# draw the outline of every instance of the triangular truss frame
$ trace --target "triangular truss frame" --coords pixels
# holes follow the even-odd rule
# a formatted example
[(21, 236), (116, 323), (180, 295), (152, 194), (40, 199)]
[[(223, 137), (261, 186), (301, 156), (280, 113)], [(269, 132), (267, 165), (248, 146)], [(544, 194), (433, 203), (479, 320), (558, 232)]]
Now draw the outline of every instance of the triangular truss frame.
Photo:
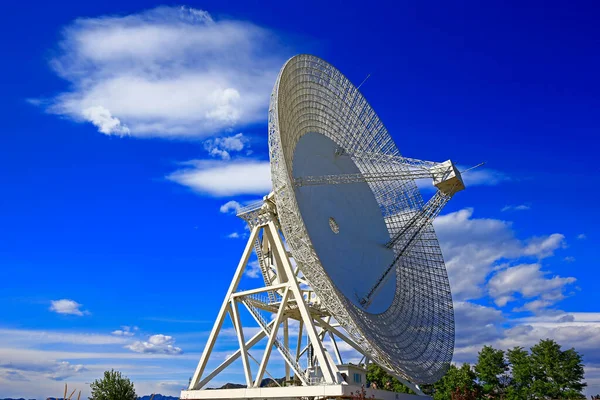
[[(336, 323), (332, 322), (332, 317), (320, 303), (319, 299), (291, 260), (291, 253), (286, 251), (272, 204), (266, 198), (264, 203), (251, 212), (252, 218), (243, 217), (249, 224), (251, 231), (243, 253), (212, 329), (197, 367), (187, 391), (205, 390), (207, 384), (235, 361), (241, 357), (247, 388), (259, 388), (265, 374), (274, 379), (267, 370), (273, 347), (277, 349), (285, 363), (285, 379), (290, 382), (292, 372), (297, 383), (302, 386), (325, 385), (346, 385), (345, 381), (337, 366), (343, 362), (336, 340), (342, 340), (364, 357), (360, 362), (369, 363), (369, 357)], [(207, 365), (225, 320), (229, 314), (237, 337), (239, 348), (225, 359), (219, 366), (207, 373)], [(239, 291), (238, 287), (254, 249), (266, 285), (255, 289)], [(245, 337), (239, 310), (240, 304), (246, 308), (260, 327), (260, 331), (249, 339)], [(290, 351), (289, 320), (298, 320), (298, 336), (294, 354)], [(261, 360), (254, 359), (248, 351), (267, 337), (267, 343)], [(303, 369), (299, 363), (300, 359), (307, 351), (310, 352), (308, 369)], [(402, 382), (416, 393), (422, 395), (421, 390), (414, 384), (398, 377)], [(250, 358), (259, 364), (257, 374), (252, 374)], [(329, 339), (335, 362), (325, 346), (324, 342)], [(266, 311), (275, 315), (269, 322), (261, 313)], [(281, 326), (283, 330), (283, 341), (277, 338)], [(302, 347), (304, 333), (309, 343)]]

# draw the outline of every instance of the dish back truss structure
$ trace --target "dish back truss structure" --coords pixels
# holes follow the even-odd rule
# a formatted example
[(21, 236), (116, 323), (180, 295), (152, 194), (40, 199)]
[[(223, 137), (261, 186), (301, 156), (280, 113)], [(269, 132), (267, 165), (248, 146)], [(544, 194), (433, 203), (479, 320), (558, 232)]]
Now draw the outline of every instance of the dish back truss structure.
[[(431, 222), (455, 193), (464, 189), (461, 174), (452, 162), (431, 162), (403, 157), (374, 111), (355, 86), (333, 66), (314, 56), (300, 55), (288, 60), (280, 72), (271, 95), (269, 111), (269, 143), (273, 192), (261, 202), (242, 209), (238, 215), (248, 223), (251, 234), (188, 390), (182, 392), (181, 398), (213, 398), (218, 391), (203, 391), (207, 383), (237, 359), (241, 358), (247, 387), (244, 393), (228, 393), (228, 397), (285, 397), (283, 388), (268, 395), (260, 388), (274, 347), (284, 360), (286, 381), (297, 383), (293, 396), (343, 397), (349, 393), (340, 370), (342, 359), (337, 342), (341, 340), (362, 355), (365, 362), (375, 362), (417, 393), (422, 394), (418, 385), (433, 383), (444, 375), (452, 358), (454, 343), (454, 318), (450, 288), (440, 248)], [(240, 348), (210, 373), (206, 373), (208, 361), (227, 315), (231, 317)], [(256, 254), (265, 286), (239, 292), (238, 286), (253, 249)], [(241, 305), (248, 311), (261, 330), (251, 338), (245, 338), (239, 311)], [(431, 178), (436, 192), (425, 204), (414, 179)], [(264, 338), (268, 340), (261, 360), (254, 359), (249, 351)], [(289, 321), (296, 321), (299, 329), (295, 350), (290, 347)], [(258, 368), (254, 375), (249, 361), (256, 361)], [(302, 346), (303, 333), (308, 337), (308, 345)], [(301, 366), (303, 356), (309, 361)], [(327, 351), (325, 340), (331, 343)]]

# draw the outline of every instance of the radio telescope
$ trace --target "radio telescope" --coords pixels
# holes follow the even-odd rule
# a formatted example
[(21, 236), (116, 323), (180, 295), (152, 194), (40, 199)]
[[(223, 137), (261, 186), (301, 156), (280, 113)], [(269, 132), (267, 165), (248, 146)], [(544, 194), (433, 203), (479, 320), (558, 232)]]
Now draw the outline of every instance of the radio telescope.
[[(450, 288), (443, 259), (432, 222), (452, 196), (465, 188), (460, 173), (452, 161), (439, 162), (423, 161), (402, 156), (377, 115), (356, 87), (340, 72), (322, 59), (309, 55), (298, 55), (287, 61), (280, 71), (271, 94), (268, 137), (273, 191), (260, 202), (241, 209), (237, 215), (247, 222), (250, 230), (249, 239), (189, 387), (181, 393), (181, 399), (244, 398), (344, 398), (365, 383), (363, 365), (374, 362), (395, 376), (416, 393), (422, 395), (419, 385), (434, 383), (444, 375), (452, 358), (454, 343), (454, 316)], [(227, 315), (231, 318), (239, 348), (207, 374), (207, 367)], [(238, 359), (242, 361), (246, 389), (203, 390), (212, 379)], [(238, 287), (253, 250), (256, 254), (265, 286), (241, 291)], [(285, 381), (272, 388), (259, 387), (266, 376), (274, 347), (284, 361)], [(248, 339), (243, 328), (240, 305), (244, 307), (259, 327), (258, 333)], [(414, 180), (431, 178), (436, 193), (425, 203)], [(363, 357), (358, 365), (343, 363), (340, 341)], [(383, 390), (369, 388), (376, 399), (398, 398)], [(259, 360), (250, 354), (267, 338)]]

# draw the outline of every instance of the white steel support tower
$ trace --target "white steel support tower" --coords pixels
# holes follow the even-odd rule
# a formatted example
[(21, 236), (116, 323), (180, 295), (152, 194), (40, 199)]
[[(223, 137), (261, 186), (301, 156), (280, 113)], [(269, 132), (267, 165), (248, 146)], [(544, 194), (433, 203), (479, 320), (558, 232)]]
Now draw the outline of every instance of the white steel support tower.
[[(301, 397), (344, 398), (360, 389), (360, 385), (349, 385), (342, 374), (343, 359), (338, 347), (338, 340), (345, 342), (362, 355), (365, 363), (369, 362), (369, 356), (345, 332), (332, 318), (295, 265), (290, 252), (286, 250), (281, 234), (272, 193), (262, 201), (240, 210), (239, 216), (247, 221), (251, 231), (247, 243), (189, 386), (181, 395), (182, 399), (243, 398), (297, 398)], [(236, 333), (239, 347), (218, 366), (211, 371), (207, 371), (207, 365), (226, 318), (230, 318)], [(238, 359), (242, 360), (246, 389), (235, 389), (205, 390), (209, 382)], [(238, 287), (253, 251), (255, 251), (264, 282), (264, 286), (251, 290), (239, 291)], [(285, 383), (276, 382), (268, 368), (274, 347), (285, 362)], [(245, 337), (240, 312), (242, 307), (248, 311), (261, 330), (250, 338)], [(368, 393), (382, 399), (396, 399), (398, 394), (381, 390), (367, 389)], [(250, 351), (266, 338), (266, 346), (261, 358), (255, 358)], [(406, 385), (418, 394), (422, 394), (418, 386), (402, 378), (397, 377)], [(278, 387), (260, 387), (261, 383), (268, 375)], [(289, 334), (290, 321), (296, 321), (297, 337), (291, 338)], [(251, 361), (258, 365), (257, 373), (252, 374)], [(300, 365), (303, 358), (309, 358), (306, 367)], [(295, 342), (295, 348), (290, 347), (290, 341)], [(326, 342), (330, 343), (330, 350), (326, 350)], [(271, 318), (265, 318), (264, 313), (271, 314)], [(305, 335), (308, 343), (302, 342)]]

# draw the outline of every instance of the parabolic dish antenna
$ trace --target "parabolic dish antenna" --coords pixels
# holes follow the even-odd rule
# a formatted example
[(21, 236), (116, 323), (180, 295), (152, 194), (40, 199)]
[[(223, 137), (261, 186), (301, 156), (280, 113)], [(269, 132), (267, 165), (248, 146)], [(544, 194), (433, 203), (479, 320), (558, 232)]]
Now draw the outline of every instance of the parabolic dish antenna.
[[(446, 201), (457, 191), (464, 189), (460, 175), (451, 162), (432, 163), (404, 158), (374, 111), (355, 86), (333, 66), (315, 56), (301, 55), (289, 60), (281, 70), (272, 93), (269, 117), (269, 142), (273, 188), (281, 228), (298, 266), (325, 307), (372, 359), (387, 366), (399, 375), (415, 383), (433, 383), (445, 373), (452, 358), (454, 343), (454, 317), (450, 288), (441, 251), (431, 223)], [(439, 191), (425, 206), (414, 178), (432, 177)]]
[[(248, 223), (250, 232), (248, 241), (188, 388), (181, 393), (181, 399), (349, 398), (366, 380), (366, 364), (373, 361), (397, 377), (417, 394), (424, 395), (417, 384), (435, 383), (446, 372), (452, 358), (454, 343), (454, 318), (450, 288), (440, 248), (431, 222), (455, 193), (464, 189), (461, 175), (452, 162), (430, 162), (403, 157), (376, 114), (355, 86), (333, 66), (314, 56), (300, 55), (289, 59), (279, 73), (271, 97), (269, 112), (269, 144), (273, 192), (262, 201), (240, 209), (237, 215)], [(201, 390), (216, 376), (238, 359), (242, 361), (246, 385), (244, 389)], [(210, 359), (228, 314), (240, 348), (223, 359)], [(263, 288), (242, 289), (240, 284), (252, 252), (256, 253), (258, 267), (264, 282)], [(284, 382), (277, 381), (267, 369), (273, 348), (277, 350), (285, 364)], [(364, 357), (358, 364), (345, 363), (336, 340), (343, 341)], [(432, 178), (436, 193), (425, 204), (414, 180)], [(244, 307), (259, 327), (258, 333), (247, 339), (239, 309)], [(260, 361), (251, 354), (266, 337), (267, 341)], [(388, 392), (369, 387), (376, 399), (391, 398)], [(261, 387), (267, 374), (278, 388)], [(222, 362), (208, 373), (210, 360)], [(290, 335), (297, 336), (296, 346), (290, 342)], [(328, 334), (331, 342), (329, 347), (324, 343)]]

